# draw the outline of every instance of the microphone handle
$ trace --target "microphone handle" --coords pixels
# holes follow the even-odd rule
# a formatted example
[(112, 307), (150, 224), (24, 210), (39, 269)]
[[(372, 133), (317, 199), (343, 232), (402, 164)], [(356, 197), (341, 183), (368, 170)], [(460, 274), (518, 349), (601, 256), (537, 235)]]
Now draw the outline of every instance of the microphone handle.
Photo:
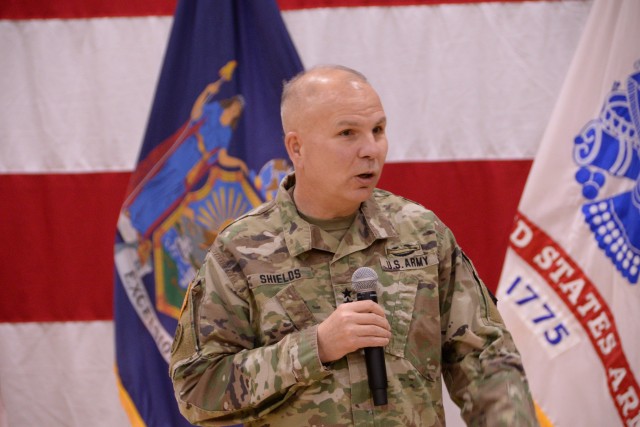
[[(374, 406), (387, 405), (387, 380), (384, 357), (384, 352), (382, 347), (368, 347), (364, 349), (368, 378), (369, 387), (373, 397)], [(384, 369), (374, 369), (373, 367), (381, 367)]]
[[(366, 347), (364, 349), (369, 388), (372, 394), (374, 406), (387, 405), (387, 383), (386, 366), (384, 356), (384, 351), (382, 347)], [(375, 291), (357, 292), (357, 300), (371, 300), (377, 303), (377, 295)]]

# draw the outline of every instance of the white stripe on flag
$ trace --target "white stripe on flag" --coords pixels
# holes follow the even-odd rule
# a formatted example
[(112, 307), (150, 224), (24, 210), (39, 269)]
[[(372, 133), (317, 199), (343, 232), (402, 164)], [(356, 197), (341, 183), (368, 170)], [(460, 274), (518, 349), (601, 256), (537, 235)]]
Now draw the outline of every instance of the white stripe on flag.
[(390, 142), (388, 162), (415, 161), (510, 159), (530, 159), (535, 153), (586, 19), (590, 2), (560, 2), (487, 3), (459, 5), (306, 9), (284, 13), (285, 20), (305, 67), (326, 63), (340, 63), (362, 71), (379, 91), (389, 118), (388, 133)]
[(140, 147), (171, 23), (171, 18), (146, 17), (142, 18), (115, 18), (109, 19), (0, 21), (0, 50), (3, 54), (3, 68), (0, 74), (0, 91), (3, 100), (0, 121), (0, 173), (92, 172), (132, 170)]
[[(532, 159), (586, 17), (589, 2), (557, 2), (423, 6), (387, 8), (325, 8), (283, 12), (283, 16), (305, 66), (327, 63), (341, 63), (362, 70), (379, 90), (389, 118), (390, 162), (484, 159)], [(7, 100), (0, 119), (0, 173), (129, 171), (133, 168), (146, 122), (171, 21), (168, 17), (73, 20), (0, 21), (0, 50), (8, 54), (0, 81), (0, 91)]]
[(89, 425), (97, 427), (111, 427), (128, 425), (128, 420), (118, 398), (114, 368), (114, 340), (113, 321), (95, 321), (91, 322), (27, 323), (10, 324), (0, 323), (0, 368), (0, 393), (7, 411), (8, 426), (76, 426)]

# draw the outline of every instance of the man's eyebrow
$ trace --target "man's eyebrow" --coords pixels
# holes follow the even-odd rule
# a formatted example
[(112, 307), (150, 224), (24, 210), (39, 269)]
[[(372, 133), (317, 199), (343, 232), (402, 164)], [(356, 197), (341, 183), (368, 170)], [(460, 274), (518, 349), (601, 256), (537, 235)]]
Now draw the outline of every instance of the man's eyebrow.
[(352, 120), (342, 120), (338, 122), (335, 124), (339, 127), (347, 126), (348, 127), (356, 126), (360, 125), (360, 122)]
[[(336, 125), (340, 127), (345, 126), (349, 127), (358, 126), (362, 125), (363, 121), (351, 120), (342, 120), (336, 123)], [(387, 120), (386, 116), (381, 118), (377, 121), (375, 123), (376, 126), (384, 124), (386, 124)]]

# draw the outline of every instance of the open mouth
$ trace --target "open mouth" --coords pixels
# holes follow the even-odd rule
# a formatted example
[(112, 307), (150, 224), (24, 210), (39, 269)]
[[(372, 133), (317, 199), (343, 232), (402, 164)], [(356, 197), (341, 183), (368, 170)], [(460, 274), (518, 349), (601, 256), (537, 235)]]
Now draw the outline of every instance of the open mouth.
[(372, 178), (374, 177), (374, 173), (365, 173), (357, 175), (358, 178), (367, 180)]

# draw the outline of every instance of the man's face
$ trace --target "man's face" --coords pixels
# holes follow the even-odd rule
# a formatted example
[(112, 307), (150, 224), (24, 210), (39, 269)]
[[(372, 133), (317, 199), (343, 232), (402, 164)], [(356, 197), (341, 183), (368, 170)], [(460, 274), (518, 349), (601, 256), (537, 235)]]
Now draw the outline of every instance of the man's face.
[(299, 209), (306, 214), (320, 218), (329, 218), (349, 215), (357, 210), (361, 202), (369, 198), (380, 177), (387, 152), (386, 125), (386, 117), (378, 95), (367, 83), (353, 81), (339, 81), (333, 83), (318, 95), (318, 102), (311, 103), (303, 115), (305, 119), (297, 132), (300, 154), (294, 161), (296, 172), (296, 183), (295, 197)]

